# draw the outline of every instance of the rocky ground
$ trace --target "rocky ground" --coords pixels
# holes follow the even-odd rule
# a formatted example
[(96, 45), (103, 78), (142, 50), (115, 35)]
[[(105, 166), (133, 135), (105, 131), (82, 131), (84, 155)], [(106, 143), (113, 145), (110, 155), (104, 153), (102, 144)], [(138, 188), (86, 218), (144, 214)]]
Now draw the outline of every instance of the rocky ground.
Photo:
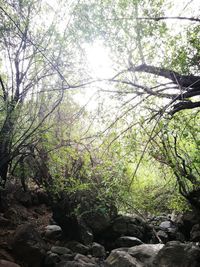
[(141, 218), (135, 215), (131, 216), (120, 215), (115, 212), (111, 214), (106, 213), (95, 210), (81, 213), (81, 216), (72, 218), (67, 215), (64, 202), (54, 206), (50, 205), (48, 197), (45, 193), (39, 190), (24, 192), (19, 188), (11, 187), (2, 193), (0, 212), (0, 267), (88, 267), (200, 267), (200, 229), (198, 217), (191, 212), (178, 217), (175, 221), (166, 215), (160, 216), (152, 217), (145, 221)]

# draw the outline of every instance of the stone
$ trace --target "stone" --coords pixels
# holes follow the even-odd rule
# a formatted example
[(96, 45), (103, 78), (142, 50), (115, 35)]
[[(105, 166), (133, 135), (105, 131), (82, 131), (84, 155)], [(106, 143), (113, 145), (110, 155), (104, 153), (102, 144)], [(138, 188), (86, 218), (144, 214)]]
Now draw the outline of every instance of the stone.
[[(14, 259), (8, 250), (1, 248), (3, 249), (0, 248), (0, 259), (2, 259), (8, 261), (14, 262)], [(6, 244), (5, 242), (5, 248), (9, 247), (8, 246), (7, 242)], [(1, 243), (0, 247), (3, 245)]]
[(56, 225), (49, 225), (45, 227), (45, 232), (44, 234), (46, 238), (52, 239), (54, 240), (59, 239), (62, 233), (62, 230), (60, 226)]
[(182, 215), (178, 216), (176, 220), (176, 224), (178, 225), (178, 230), (185, 236), (185, 240), (188, 241), (190, 240), (190, 235), (192, 228), (195, 224), (199, 224), (199, 215), (198, 215), (193, 211), (188, 211)]
[(200, 249), (199, 247), (189, 243), (188, 244), (182, 243), (178, 241), (171, 241), (166, 244), (158, 253), (155, 258), (154, 262), (154, 266), (157, 267), (199, 267), (200, 261)]
[(104, 247), (103, 246), (99, 244), (94, 242), (92, 245), (91, 249), (92, 253), (93, 256), (97, 258), (104, 258), (106, 256), (106, 252)]
[(143, 245), (135, 246), (133, 247), (128, 249), (128, 253), (133, 257), (135, 258), (139, 261), (146, 266), (151, 265), (155, 257), (158, 253), (163, 247), (165, 245), (161, 244), (141, 244)]
[(54, 253), (48, 253), (45, 258), (45, 267), (51, 266), (55, 266), (56, 263), (60, 262), (60, 259), (58, 254)]
[(43, 262), (45, 255), (46, 246), (40, 235), (31, 224), (25, 224), (17, 227), (14, 237), (12, 241), (12, 246), (13, 252), (19, 260), (23, 261), (24, 262), (32, 267), (40, 267)]
[(17, 210), (12, 207), (11, 207), (4, 213), (4, 217), (10, 221), (11, 222), (13, 223), (11, 224), (17, 224), (20, 220)]
[(94, 260), (84, 255), (80, 254), (76, 254), (76, 257), (75, 255), (74, 260), (80, 262), (80, 263), (89, 264), (95, 264), (95, 262), (93, 261)]
[(143, 267), (143, 265), (141, 264), (134, 258), (128, 253), (124, 251), (117, 250), (113, 250), (108, 257), (105, 262), (107, 267)]
[(135, 237), (142, 240), (143, 241), (148, 241), (151, 237), (148, 235), (150, 234), (151, 236), (151, 230), (148, 226), (140, 217), (136, 216), (136, 215), (132, 217), (130, 216), (123, 216), (121, 215), (114, 219), (112, 225), (112, 230), (118, 237), (123, 236), (130, 236)]
[(157, 233), (158, 237), (162, 240), (163, 243), (167, 243), (165, 242), (169, 241), (169, 237), (167, 233), (165, 231), (161, 230), (160, 229)]
[(5, 260), (0, 260), (0, 267), (20, 267), (20, 265), (16, 264), (16, 263)]
[(92, 231), (87, 227), (83, 225), (80, 225), (80, 238), (82, 243), (87, 246), (88, 245), (90, 245), (93, 241), (93, 237), (94, 239)]
[(98, 234), (108, 227), (110, 223), (110, 218), (107, 213), (104, 213), (99, 210), (94, 211), (93, 209), (92, 211), (88, 211), (81, 214), (79, 220), (85, 225), (90, 228), (95, 235)]
[(190, 233), (190, 240), (194, 242), (200, 242), (200, 225), (199, 224), (195, 224), (192, 228), (192, 229)]
[(67, 243), (67, 247), (69, 247), (73, 252), (78, 253), (85, 255), (88, 254), (89, 250), (89, 247), (86, 246), (76, 241), (72, 241)]
[(10, 223), (10, 221), (1, 214), (0, 215), (0, 227), (8, 226)]
[(75, 256), (73, 261), (61, 261), (58, 265), (57, 263), (56, 267), (96, 267), (98, 266), (95, 262), (93, 258), (90, 258), (84, 255), (80, 254), (76, 254), (76, 256)]
[(56, 263), (56, 267), (97, 267), (96, 265), (87, 263), (85, 264), (86, 263), (82, 263), (75, 261), (69, 261), (65, 262), (61, 262), (57, 264)]
[(160, 226), (159, 224), (160, 229), (164, 229), (162, 230), (167, 229), (172, 227), (172, 225), (171, 221), (163, 221), (165, 222), (161, 222)]
[(54, 253), (61, 255), (68, 254), (72, 254), (72, 252), (69, 248), (58, 246), (52, 246), (51, 248), (51, 252)]
[(18, 202), (22, 204), (23, 206), (28, 207), (32, 206), (32, 196), (30, 192), (26, 191), (26, 192), (21, 189), (19, 191), (18, 189), (15, 193), (15, 197), (18, 201)]
[(60, 255), (60, 260), (63, 261), (70, 261), (74, 259), (74, 254), (62, 254), (64, 255)]
[(116, 247), (131, 247), (143, 244), (143, 242), (139, 239), (135, 237), (127, 236), (123, 236), (119, 238), (116, 241)]

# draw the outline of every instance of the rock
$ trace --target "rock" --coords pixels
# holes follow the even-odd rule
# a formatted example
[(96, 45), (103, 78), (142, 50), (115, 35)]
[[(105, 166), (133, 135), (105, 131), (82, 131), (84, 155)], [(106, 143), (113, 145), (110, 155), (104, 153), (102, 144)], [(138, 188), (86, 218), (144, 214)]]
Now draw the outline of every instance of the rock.
[(6, 226), (10, 224), (10, 221), (1, 214), (0, 215), (0, 227), (2, 227)]
[(63, 254), (65, 255), (60, 255), (60, 260), (62, 261), (66, 261), (64, 262), (68, 261), (72, 261), (74, 258), (74, 254)]
[(52, 239), (54, 240), (59, 239), (62, 233), (62, 230), (60, 226), (56, 225), (49, 225), (45, 227), (45, 232), (44, 234), (46, 238)]
[(90, 266), (92, 263), (93, 267), (95, 265), (95, 261), (91, 258), (84, 256), (86, 255), (77, 254), (74, 259), (75, 261), (85, 264), (91, 264), (87, 266)]
[(16, 264), (16, 263), (4, 260), (0, 260), (0, 267), (20, 267), (20, 265)]
[(170, 221), (163, 221), (165, 222), (161, 222), (160, 226), (159, 224), (160, 229), (164, 230), (172, 227), (172, 222)]
[(70, 261), (66, 262), (61, 262), (56, 265), (56, 267), (98, 267), (93, 264), (91, 264), (87, 263), (87, 264), (74, 261)]
[(17, 201), (23, 205), (23, 206), (28, 207), (32, 206), (32, 199), (31, 192), (27, 191), (25, 192), (21, 189), (20, 189), (15, 192), (15, 196), (16, 200), (19, 200)]
[(123, 236), (121, 237), (116, 240), (116, 247), (131, 247), (143, 244), (143, 242), (139, 239), (135, 237), (125, 236)]
[(60, 259), (58, 254), (54, 253), (51, 253), (51, 252), (47, 254), (45, 258), (45, 267), (54, 267), (55, 265), (56, 264), (61, 261), (60, 260)]
[[(2, 259), (8, 261), (14, 262), (14, 258), (11, 256), (10, 252), (6, 251), (8, 250), (2, 249), (0, 247), (0, 259)], [(7, 245), (9, 244), (5, 243), (5, 247), (9, 246)]]
[(20, 218), (18, 214), (17, 210), (12, 207), (11, 207), (4, 213), (4, 217), (7, 219), (11, 222), (13, 223), (11, 224), (18, 224), (16, 223), (20, 222)]
[(91, 252), (92, 250), (92, 255), (97, 258), (104, 258), (106, 256), (106, 252), (104, 247), (103, 246), (99, 244), (94, 242), (92, 245)]
[(4, 217), (10, 221), (10, 224), (15, 225), (19, 224), (23, 222), (27, 221), (29, 215), (26, 208), (24, 206), (18, 205), (12, 205), (12, 207), (9, 207), (6, 212), (5, 210)]
[(142, 240), (142, 241), (146, 241), (150, 239), (150, 236), (152, 236), (151, 231), (151, 230), (148, 226), (140, 217), (136, 216), (131, 217), (129, 216), (118, 216), (113, 222), (112, 226), (112, 230), (119, 236), (117, 237), (124, 236), (130, 236), (138, 238)]
[(86, 257), (85, 255), (77, 254), (74, 259), (73, 261), (63, 261), (56, 265), (56, 267), (97, 267), (99, 266), (95, 263), (94, 259)]
[(12, 242), (12, 246), (13, 252), (19, 260), (23, 261), (24, 262), (32, 267), (37, 267), (41, 266), (45, 256), (45, 252), (46, 246), (40, 235), (31, 224), (24, 224), (26, 225), (21, 225), (17, 228)]
[(107, 267), (144, 267), (140, 263), (127, 252), (118, 250), (115, 250), (111, 252), (111, 253), (108, 257), (105, 262)]
[(83, 224), (90, 228), (95, 235), (98, 234), (108, 227), (110, 223), (110, 218), (108, 214), (103, 212), (99, 210), (91, 210), (93, 211), (89, 211), (82, 213), (79, 219)]
[(128, 253), (133, 257), (135, 258), (145, 266), (151, 265), (151, 264), (153, 261), (158, 252), (162, 249), (164, 245), (162, 244), (141, 244), (143, 245), (135, 246), (133, 247), (128, 249)]
[(51, 252), (54, 253), (61, 255), (68, 254), (72, 254), (72, 252), (69, 248), (58, 246), (55, 246), (51, 247)]
[(154, 266), (157, 267), (199, 267), (200, 261), (200, 248), (191, 244), (187, 244), (181, 243), (177, 241), (173, 241), (169, 242), (160, 250), (155, 258), (154, 262)]
[(195, 224), (192, 228), (192, 229), (190, 233), (190, 240), (194, 242), (200, 242), (200, 225), (199, 224)]
[(199, 215), (192, 211), (189, 211), (184, 214), (180, 216), (179, 215), (176, 221), (177, 226), (178, 224), (178, 229), (185, 237), (186, 241), (189, 241), (190, 239), (190, 235), (192, 228), (195, 224), (199, 224)]
[(161, 230), (160, 229), (157, 233), (158, 237), (162, 240), (163, 243), (167, 243), (165, 242), (169, 241), (169, 237), (167, 233), (165, 231)]
[(40, 207), (38, 207), (34, 209), (35, 213), (40, 215), (42, 215), (40, 216), (45, 215), (45, 211), (41, 205)]
[(176, 232), (175, 237), (176, 242), (177, 241), (183, 242), (187, 241), (185, 239), (185, 236), (180, 232)]
[(90, 245), (93, 241), (93, 237), (94, 239), (92, 231), (87, 227), (85, 225), (81, 225), (80, 223), (80, 236), (81, 242), (85, 245)]
[(47, 193), (41, 190), (40, 190), (36, 192), (38, 204), (45, 204), (47, 206), (51, 205), (50, 204), (50, 199)]
[(69, 247), (73, 252), (78, 253), (85, 255), (88, 254), (89, 250), (89, 247), (86, 246), (76, 241), (72, 241), (67, 243), (67, 247)]

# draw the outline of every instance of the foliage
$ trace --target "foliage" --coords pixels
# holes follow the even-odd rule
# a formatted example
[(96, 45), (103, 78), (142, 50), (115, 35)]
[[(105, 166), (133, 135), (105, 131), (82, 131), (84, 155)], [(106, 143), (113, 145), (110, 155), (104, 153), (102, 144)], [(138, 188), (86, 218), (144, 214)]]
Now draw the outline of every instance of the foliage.
[[(200, 192), (199, 175), (200, 158), (199, 153), (200, 140), (199, 131), (199, 61), (199, 20), (188, 16), (196, 12), (191, 1), (182, 10), (182, 17), (167, 18), (167, 10), (176, 11), (172, 1), (122, 0), (112, 1), (108, 0), (74, 1), (54, 1), (54, 7), (47, 1), (8, 0), (0, 2), (0, 10), (3, 18), (0, 24), (0, 44), (1, 50), (0, 65), (0, 184), (4, 186), (8, 177), (14, 176), (20, 179), (26, 191), (29, 178), (33, 179), (38, 186), (43, 186), (51, 195), (58, 195), (64, 190), (71, 194), (93, 192), (101, 203), (95, 207), (104, 209), (107, 201), (114, 202), (118, 209), (124, 212), (136, 212), (144, 214), (175, 210), (180, 211), (188, 208), (183, 197), (195, 206), (194, 200), (191, 194)], [(98, 42), (108, 48), (115, 73), (110, 79), (100, 79), (95, 81), (88, 65), (86, 48)], [(86, 104), (81, 107), (81, 101), (76, 101), (78, 94), (81, 99), (87, 98), (87, 94), (76, 93), (77, 88), (97, 92), (98, 107), (90, 112)]]

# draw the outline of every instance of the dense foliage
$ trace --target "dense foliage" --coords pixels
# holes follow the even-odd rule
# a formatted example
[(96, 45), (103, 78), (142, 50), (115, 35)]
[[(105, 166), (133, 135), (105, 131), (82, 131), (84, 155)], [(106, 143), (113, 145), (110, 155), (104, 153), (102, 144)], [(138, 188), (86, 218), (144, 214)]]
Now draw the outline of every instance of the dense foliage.
[[(122, 212), (153, 213), (179, 211), (190, 208), (189, 204), (200, 210), (200, 135), (199, 131), (200, 119), (199, 113), (200, 79), (199, 67), (200, 51), (199, 37), (200, 31), (198, 13), (199, 1), (184, 1), (178, 4), (174, 1), (120, 0), (114, 1), (108, 0), (56, 1), (38, 0), (34, 1), (18, 0), (0, 1), (0, 10), (2, 19), (0, 23), (0, 46), (2, 52), (0, 58), (0, 183), (3, 188), (7, 181), (19, 180), (26, 191), (31, 181), (45, 188), (50, 194), (56, 196), (63, 190), (71, 193), (83, 190), (95, 192), (99, 199), (113, 202)], [(88, 59), (89, 51), (99, 46), (106, 52), (112, 65), (107, 73), (102, 70), (107, 64), (100, 66), (100, 72), (96, 74)], [(93, 63), (98, 64), (99, 57), (94, 54)]]

